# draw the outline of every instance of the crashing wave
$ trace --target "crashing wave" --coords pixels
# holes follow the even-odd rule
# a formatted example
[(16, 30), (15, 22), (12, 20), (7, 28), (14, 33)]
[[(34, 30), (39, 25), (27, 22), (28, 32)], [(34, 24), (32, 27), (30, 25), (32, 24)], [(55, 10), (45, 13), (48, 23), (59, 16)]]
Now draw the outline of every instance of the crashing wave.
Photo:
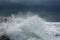
[(4, 34), (9, 36), (11, 40), (60, 40), (60, 23), (56, 22), (58, 23), (50, 22), (45, 22), (47, 21), (41, 18), (37, 15), (28, 16), (30, 15), (26, 16), (27, 15), (23, 16), (23, 14), (21, 18), (21, 16), (13, 16), (12, 14), (12, 17), (8, 17), (8, 19), (11, 19), (6, 23), (0, 23), (0, 36), (4, 35)]

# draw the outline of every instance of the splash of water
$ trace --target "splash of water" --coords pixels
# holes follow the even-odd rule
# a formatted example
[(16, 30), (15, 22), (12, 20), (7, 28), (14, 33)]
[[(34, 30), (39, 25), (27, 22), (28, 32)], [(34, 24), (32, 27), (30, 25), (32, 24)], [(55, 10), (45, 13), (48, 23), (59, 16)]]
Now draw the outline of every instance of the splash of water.
[[(6, 23), (0, 23), (0, 37), (1, 35), (5, 34), (5, 35), (8, 35), (10, 37), (11, 40), (60, 40), (60, 27), (59, 26), (60, 26), (60, 23), (57, 22), (57, 23), (53, 23), (53, 22), (47, 22), (38, 16), (38, 15), (33, 15), (32, 16), (30, 14), (26, 16), (26, 15), (24, 16), (22, 15), (22, 17), (21, 16), (14, 16), (12, 15), (12, 17), (11, 17), (10, 18), (8, 17), (8, 19), (10, 19), (9, 22)], [(30, 15), (30, 16), (29, 16)]]

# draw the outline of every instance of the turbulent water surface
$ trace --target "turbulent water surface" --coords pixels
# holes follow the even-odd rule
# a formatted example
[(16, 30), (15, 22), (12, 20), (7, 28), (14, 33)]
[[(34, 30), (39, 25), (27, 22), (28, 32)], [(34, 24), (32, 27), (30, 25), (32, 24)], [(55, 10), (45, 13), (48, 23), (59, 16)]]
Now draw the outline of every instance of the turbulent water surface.
[[(60, 40), (60, 23), (58, 22), (48, 22), (37, 15), (32, 15), (32, 12), (31, 14), (23, 15), (14, 15), (16, 16), (12, 15), (12, 17), (8, 17), (9, 21), (6, 23), (2, 22), (4, 23), (0, 23), (0, 36), (6, 34), (4, 35), (8, 35), (9, 36), (11, 40)], [(28, 13), (29, 13), (29, 12), (28, 11)]]

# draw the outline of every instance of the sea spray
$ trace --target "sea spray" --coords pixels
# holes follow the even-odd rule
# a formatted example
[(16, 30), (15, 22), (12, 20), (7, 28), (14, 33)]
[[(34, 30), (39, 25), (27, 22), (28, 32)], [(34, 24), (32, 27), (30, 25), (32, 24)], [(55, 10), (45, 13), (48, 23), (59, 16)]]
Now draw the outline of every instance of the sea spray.
[[(8, 17), (9, 21), (6, 23), (1, 23), (0, 26), (0, 35), (4, 35), (4, 34), (9, 36), (11, 40), (60, 40), (60, 36), (55, 36), (60, 33), (59, 29), (60, 31), (59, 27), (60, 23), (56, 22), (58, 23), (49, 22), (45, 22), (47, 21), (43, 19), (37, 15), (32, 15), (32, 12), (30, 16), (30, 14), (20, 16), (14, 15), (16, 16), (12, 15), (12, 17)], [(26, 12), (29, 13), (31, 12)], [(4, 31), (1, 31), (2, 30)]]

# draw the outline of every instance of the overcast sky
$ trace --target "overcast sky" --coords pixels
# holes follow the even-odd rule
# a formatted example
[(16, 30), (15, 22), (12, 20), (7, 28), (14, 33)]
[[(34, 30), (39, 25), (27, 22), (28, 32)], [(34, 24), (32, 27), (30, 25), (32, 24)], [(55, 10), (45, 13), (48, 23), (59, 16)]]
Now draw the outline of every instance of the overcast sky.
[(46, 4), (52, 4), (50, 5), (55, 4), (56, 5), (60, 4), (60, 0), (0, 0), (0, 4), (4, 3), (2, 4), (9, 3), (18, 3), (28, 5), (35, 5)]

